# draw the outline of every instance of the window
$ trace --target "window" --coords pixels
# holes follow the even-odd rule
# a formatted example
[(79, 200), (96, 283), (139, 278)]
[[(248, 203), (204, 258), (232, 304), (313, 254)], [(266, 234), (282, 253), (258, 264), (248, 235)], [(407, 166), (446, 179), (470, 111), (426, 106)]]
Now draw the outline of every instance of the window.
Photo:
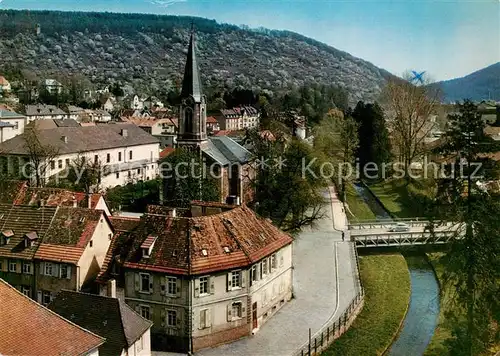
[(17, 265), (15, 261), (9, 261), (9, 272), (17, 273), (16, 272), (17, 268)]
[(266, 259), (265, 258), (262, 262), (262, 267), (261, 265), (262, 270), (262, 274), (265, 275), (268, 273), (268, 263), (267, 265), (268, 260)]
[(45, 264), (45, 269), (44, 274), (47, 276), (51, 276), (52, 274), (52, 264), (47, 262)]
[(177, 278), (173, 277), (168, 277), (167, 280), (167, 294), (172, 295), (176, 295), (177, 291)]
[(262, 302), (263, 306), (267, 305), (268, 304), (267, 291), (268, 290), (264, 290), (262, 293)]
[(31, 274), (31, 263), (23, 263), (23, 273), (26, 274)]
[(233, 271), (231, 274), (231, 288), (236, 288), (241, 287), (241, 271)]
[(95, 155), (94, 158), (94, 162), (97, 163), (98, 163), (99, 159), (98, 155)]
[(3, 269), (3, 262), (4, 261), (0, 260), (0, 271), (4, 270)]
[(132, 160), (133, 156), (133, 155), (132, 151), (129, 151), (129, 160)]
[(149, 274), (142, 274), (141, 272), (140, 277), (141, 277), (140, 281), (141, 281), (140, 287), (140, 291), (143, 292), (149, 292), (150, 290), (150, 278)]
[(63, 161), (62, 160), (58, 160), (58, 167), (59, 169), (63, 168)]
[(60, 278), (68, 278), (68, 266), (66, 265), (60, 265)]
[(170, 310), (168, 311), (167, 312), (167, 326), (171, 326), (170, 327), (178, 325), (177, 324), (177, 315), (176, 311)]
[(66, 159), (65, 162), (65, 163), (67, 167), (70, 166), (70, 159)]
[(121, 162), (122, 158), (122, 153), (120, 152), (118, 152), (118, 161)]
[(276, 254), (273, 254), (271, 257), (271, 267), (272, 269), (276, 269), (277, 267), (277, 261)]
[(258, 280), (257, 267), (257, 265), (253, 265), (251, 269), (251, 281), (254, 282)]
[(22, 286), (22, 292), (25, 296), (30, 297), (31, 297), (31, 294), (30, 287)]
[(140, 313), (143, 318), (150, 320), (150, 308), (151, 307), (142, 305), (141, 307), (140, 305)]
[(242, 306), (241, 302), (236, 302), (232, 304), (232, 317), (235, 318), (241, 318), (242, 316)]
[(200, 280), (200, 295), (207, 294), (209, 293), (209, 289), (208, 285), (209, 281), (209, 277), (201, 277)]
[(44, 305), (48, 305), (52, 300), (52, 293), (49, 291), (43, 291), (43, 298), (42, 302)]
[(14, 129), (17, 130), (19, 129), (19, 122), (16, 121), (14, 124)]
[(93, 240), (90, 240), (89, 245), (89, 247), (93, 247)]
[(52, 160), (50, 162), (50, 168), (51, 170), (55, 169), (55, 162), (56, 161)]
[(141, 169), (139, 169), (141, 168), (137, 169), (137, 174), (140, 174), (141, 173)]
[(107, 153), (106, 160), (107, 163), (110, 163), (110, 155), (111, 154)]
[(120, 176), (119, 172), (116, 173), (116, 178), (118, 179)]
[(136, 343), (137, 345), (137, 352), (141, 352), (143, 350), (144, 344), (143, 346), (144, 340), (143, 342), (143, 338), (142, 335)]
[(209, 327), (210, 327), (211, 324), (210, 315), (209, 309), (204, 309), (200, 311), (200, 323), (199, 328), (202, 329)]

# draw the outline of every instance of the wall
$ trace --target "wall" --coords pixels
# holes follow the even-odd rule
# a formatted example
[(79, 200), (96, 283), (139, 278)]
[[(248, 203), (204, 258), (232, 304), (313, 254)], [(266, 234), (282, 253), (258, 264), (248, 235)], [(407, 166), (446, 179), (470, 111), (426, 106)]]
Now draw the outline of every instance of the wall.
[(0, 116), (0, 121), (11, 124), (15, 126), (17, 126), (17, 128), (3, 128), (2, 130), (3, 134), (1, 139), (0, 142), (3, 142), (23, 133), (24, 133), (25, 126), (26, 122), (26, 118), (25, 117), (17, 118), (4, 118)]
[(151, 354), (151, 331), (149, 328), (141, 337), (141, 339), (137, 340), (134, 344), (129, 347), (127, 356), (150, 356)]
[[(27, 274), (22, 272), (22, 260), (16, 259), (9, 259), (4, 257), (0, 257), (1, 264), (0, 271), (0, 278), (5, 280), (6, 282), (19, 289), (20, 285), (21, 286), (29, 287), (31, 291), (30, 295), (31, 297), (36, 296), (35, 285), (34, 265), (33, 261), (24, 261), (30, 263), (31, 263), (31, 273)], [(10, 261), (16, 261), (16, 272), (9, 272), (8, 267)]]
[[(52, 292), (54, 298), (62, 289), (75, 290), (79, 290), (77, 280), (78, 276), (77, 266), (68, 264), (62, 264), (50, 261), (42, 261), (36, 260), (36, 290), (33, 296), (34, 299), (37, 299), (37, 291), (48, 291)], [(59, 270), (61, 265), (67, 265), (70, 269), (70, 278), (60, 278)], [(53, 274), (51, 277), (41, 273), (45, 273), (45, 263), (52, 263), (52, 268)]]

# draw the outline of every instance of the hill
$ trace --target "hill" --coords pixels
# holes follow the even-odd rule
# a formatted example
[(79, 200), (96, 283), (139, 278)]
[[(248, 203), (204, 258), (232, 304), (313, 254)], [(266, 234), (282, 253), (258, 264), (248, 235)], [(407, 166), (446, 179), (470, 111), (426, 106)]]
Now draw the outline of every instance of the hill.
[[(111, 83), (118, 82), (133, 91), (146, 94), (162, 89), (167, 90), (178, 85), (182, 75), (190, 27), (193, 22), (197, 32), (199, 58), (204, 85), (212, 88), (221, 87), (276, 91), (292, 85), (297, 86), (307, 83), (332, 84), (348, 89), (352, 104), (359, 100), (372, 100), (377, 97), (384, 82), (391, 74), (368, 62), (314, 40), (292, 32), (245, 28), (201, 18), (132, 14), (5, 10), (0, 12), (0, 71), (22, 68), (43, 79), (52, 76), (77, 74), (85, 76), (96, 87)], [(40, 35), (35, 30), (37, 23), (40, 27)]]
[(446, 103), (447, 102), (454, 102), (468, 98), (477, 101), (492, 99), (490, 100), (500, 101), (500, 62), (494, 64), (463, 77), (436, 83), (438, 85), (440, 85), (444, 93)]

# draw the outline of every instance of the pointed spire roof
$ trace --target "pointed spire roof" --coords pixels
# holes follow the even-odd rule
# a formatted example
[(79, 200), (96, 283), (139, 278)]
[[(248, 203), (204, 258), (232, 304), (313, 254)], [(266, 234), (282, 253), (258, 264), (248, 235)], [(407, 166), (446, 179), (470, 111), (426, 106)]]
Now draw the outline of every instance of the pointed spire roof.
[(191, 34), (184, 75), (181, 94), (181, 98), (186, 98), (192, 95), (196, 102), (201, 102), (202, 90), (201, 79), (199, 71), (198, 63), (196, 57), (196, 49), (194, 29), (192, 29)]

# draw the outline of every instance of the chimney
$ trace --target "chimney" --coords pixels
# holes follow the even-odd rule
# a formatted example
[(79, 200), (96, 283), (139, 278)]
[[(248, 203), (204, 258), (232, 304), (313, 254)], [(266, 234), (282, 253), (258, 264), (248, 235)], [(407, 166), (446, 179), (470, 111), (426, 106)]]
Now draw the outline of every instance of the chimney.
[(64, 143), (68, 143), (68, 137), (66, 136), (62, 136), (62, 140)]
[(91, 202), (92, 195), (90, 194), (88, 194), (88, 209), (92, 209), (92, 200)]
[(128, 131), (127, 129), (123, 129), (121, 130), (121, 134), (123, 137), (127, 137), (128, 135)]
[(107, 286), (107, 296), (112, 298), (116, 298), (116, 280), (114, 279), (112, 279), (108, 281)]
[(75, 196), (72, 197), (73, 203), (73, 208), (77, 208), (78, 204), (78, 203)]

